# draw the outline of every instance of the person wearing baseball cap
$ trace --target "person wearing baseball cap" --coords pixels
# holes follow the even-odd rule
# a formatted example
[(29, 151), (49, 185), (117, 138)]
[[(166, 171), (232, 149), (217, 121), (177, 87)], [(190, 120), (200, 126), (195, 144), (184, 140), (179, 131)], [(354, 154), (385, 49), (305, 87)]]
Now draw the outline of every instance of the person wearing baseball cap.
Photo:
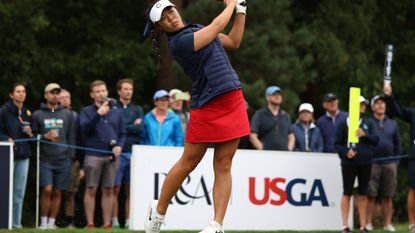
[[(144, 228), (146, 233), (158, 233), (172, 198), (190, 172), (189, 168), (195, 168), (200, 160), (194, 157), (202, 158), (209, 143), (216, 143), (214, 165), (215, 182), (213, 190), (216, 204), (214, 218), (202, 232), (223, 232), (223, 222), (230, 197), (231, 177), (230, 171), (232, 160), (238, 146), (240, 138), (250, 133), (249, 122), (241, 83), (227, 56), (225, 49), (235, 49), (239, 47), (243, 37), (247, 7), (245, 0), (223, 0), (224, 8), (212, 22), (205, 26), (198, 24), (185, 24), (173, 3), (167, 0), (161, 0), (154, 3), (149, 9), (148, 22), (144, 35), (153, 30), (151, 39), (158, 41), (158, 33), (166, 33), (169, 41), (168, 45), (173, 57), (189, 77), (193, 80), (191, 90), (190, 109), (190, 116), (185, 141), (185, 148), (182, 157), (171, 170), (164, 181), (163, 187), (158, 201), (152, 201), (149, 210), (150, 216), (146, 219)], [(223, 33), (235, 12), (230, 33)], [(156, 45), (160, 43), (152, 43)]]
[(267, 88), (265, 92), (265, 96), (271, 96), (275, 94), (280, 94), (282, 93), (282, 89), (281, 91), (280, 87), (276, 86), (271, 86), (267, 87)]
[(372, 116), (368, 118), (368, 122), (373, 126), (373, 133), (379, 137), (379, 143), (374, 149), (374, 156), (375, 160), (372, 165), (368, 191), (368, 212), (366, 224), (366, 228), (369, 230), (373, 230), (372, 220), (376, 205), (375, 200), (381, 200), (383, 217), (383, 229), (386, 231), (396, 231), (392, 224), (393, 210), (393, 198), (395, 194), (397, 186), (397, 171), (399, 159), (393, 159), (393, 157), (397, 157), (402, 154), (401, 142), (399, 126), (395, 120), (389, 118), (386, 114), (386, 106), (385, 97), (376, 94), (371, 100)]
[(348, 223), (351, 196), (353, 195), (354, 185), (356, 176), (358, 180), (357, 197), (357, 204), (359, 219), (360, 233), (367, 233), (370, 231), (366, 228), (367, 206), (368, 201), (367, 194), (371, 172), (371, 166), (374, 153), (373, 148), (379, 143), (379, 137), (374, 134), (373, 127), (363, 116), (365, 112), (368, 101), (362, 96), (360, 96), (360, 114), (359, 127), (355, 133), (357, 138), (359, 138), (358, 143), (349, 143), (348, 137), (349, 125), (349, 119), (339, 124), (336, 130), (335, 145), (339, 156), (341, 160), (343, 190), (343, 194), (341, 198), (341, 211), (343, 228), (342, 226), (342, 233), (347, 233), (351, 232)]
[(336, 129), (339, 124), (345, 121), (348, 116), (348, 113), (340, 110), (338, 106), (338, 100), (337, 96), (333, 93), (328, 93), (323, 96), (323, 107), (326, 113), (319, 117), (316, 123), (317, 127), (319, 128), (323, 137), (324, 147), (324, 152), (332, 153), (336, 153), (335, 145), (335, 141)]
[(40, 229), (56, 229), (55, 221), (60, 207), (62, 192), (67, 190), (70, 178), (70, 171), (75, 154), (73, 149), (56, 145), (53, 143), (59, 143), (73, 145), (76, 143), (75, 138), (76, 134), (72, 112), (64, 108), (59, 102), (59, 94), (61, 90), (60, 84), (50, 83), (44, 88), (44, 97), (47, 103), (41, 103), (41, 108), (34, 112), (32, 119), (33, 135), (41, 135), (42, 140), (49, 141), (50, 144), (40, 143), (40, 185), (41, 189), (40, 206)]
[(165, 97), (169, 97), (169, 93), (165, 90), (159, 90), (155, 92), (153, 96), (153, 101), (156, 101), (160, 99)]
[(179, 117), (180, 118), (183, 132), (186, 133), (189, 119), (189, 113), (184, 106), (184, 101), (188, 101), (190, 97), (189, 94), (178, 89), (173, 89), (169, 91), (169, 103), (171, 110), (173, 110)]
[(365, 97), (361, 96), (359, 98), (360, 106), (360, 110), (361, 118), (364, 117), (365, 113), (366, 113), (366, 109), (369, 103), (369, 102)]
[(283, 100), (281, 88), (274, 85), (266, 88), (265, 95), (268, 104), (255, 112), (251, 120), (251, 128), (250, 141), (255, 149), (262, 150), (278, 150), (289, 151), (293, 150), (295, 142), (295, 138), (292, 131), (290, 118), (287, 112), (281, 109), (281, 105)]
[[(372, 108), (377, 104), (375, 103), (379, 100), (382, 101), (386, 104), (386, 100), (385, 97), (380, 95), (377, 95), (373, 97), (372, 98), (370, 102), (371, 109)], [(386, 109), (386, 105), (385, 106)]]
[(292, 129), (293, 127), (293, 131), (295, 138), (295, 142), (294, 151), (319, 152), (323, 152), (323, 139), (320, 130), (314, 123), (314, 118), (313, 116), (314, 110), (313, 106), (309, 103), (302, 103), (299, 107), (298, 112), (299, 116), (297, 122), (293, 124)]
[(55, 83), (51, 83), (47, 84), (47, 85), (44, 90), (45, 93), (54, 91), (56, 90), (58, 92), (62, 91), (61, 90), (61, 88), (59, 84)]
[(146, 114), (143, 119), (143, 132), (141, 136), (140, 144), (148, 145), (169, 146), (183, 146), (184, 138), (180, 120), (179, 116), (169, 109), (169, 93), (165, 90), (157, 90), (153, 96), (155, 107), (154, 109)]
[(359, 99), (360, 104), (368, 105), (369, 103), (369, 102), (364, 96), (360, 96)]

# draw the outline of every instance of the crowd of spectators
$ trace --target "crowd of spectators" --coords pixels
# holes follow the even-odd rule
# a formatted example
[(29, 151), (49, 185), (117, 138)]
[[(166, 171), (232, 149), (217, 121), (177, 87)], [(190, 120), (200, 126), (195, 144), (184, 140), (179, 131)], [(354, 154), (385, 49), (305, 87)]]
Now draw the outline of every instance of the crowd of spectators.
[[(183, 146), (189, 118), (188, 103), (190, 95), (178, 89), (155, 91), (153, 98), (154, 108), (146, 114), (133, 100), (134, 82), (129, 79), (122, 79), (117, 82), (118, 99), (109, 98), (106, 82), (98, 80), (91, 83), (89, 92), (93, 103), (81, 109), (79, 114), (71, 108), (71, 93), (56, 83), (50, 83), (44, 89), (44, 103), (32, 114), (24, 105), (27, 93), (24, 85), (20, 83), (13, 84), (9, 92), (10, 99), (0, 108), (0, 140), (14, 142), (14, 157), (13, 228), (21, 228), (22, 208), (31, 153), (31, 142), (18, 140), (40, 135), (41, 139), (52, 143), (42, 143), (40, 147), (40, 184), (41, 188), (40, 205), (40, 229), (54, 229), (62, 198), (65, 207), (64, 218), (68, 227), (74, 228), (75, 194), (78, 190), (80, 180), (85, 178), (84, 204), (86, 220), (86, 228), (94, 228), (95, 198), (99, 187), (102, 194), (101, 201), (103, 229), (120, 228), (118, 199), (120, 191), (125, 193), (125, 227), (129, 226), (129, 207), (130, 161), (133, 144), (168, 146)], [(396, 122), (386, 115), (386, 105), (398, 116), (415, 126), (415, 110), (401, 107), (392, 95), (391, 87), (385, 84), (384, 95), (374, 96), (370, 102), (361, 96), (361, 116), (359, 130), (355, 133), (360, 140), (358, 144), (350, 144), (347, 139), (348, 121), (348, 113), (340, 110), (338, 97), (333, 93), (328, 93), (323, 96), (322, 103), (325, 113), (315, 120), (313, 104), (304, 102), (299, 105), (297, 119), (292, 124), (290, 115), (280, 107), (283, 102), (283, 90), (277, 86), (270, 86), (265, 90), (266, 106), (256, 111), (251, 118), (251, 133), (246, 141), (242, 140), (239, 148), (247, 149), (338, 153), (341, 163), (343, 179), (342, 215), (343, 225), (342, 232), (351, 232), (348, 223), (349, 204), (353, 191), (354, 179), (358, 178), (359, 182), (357, 202), (359, 215), (360, 232), (366, 232), (373, 229), (372, 218), (376, 200), (380, 200), (384, 215), (384, 230), (395, 231), (392, 222), (393, 207), (392, 201), (397, 185), (397, 167), (399, 160), (392, 158), (402, 154), (400, 131)], [(410, 190), (408, 196), (408, 211), (411, 232), (415, 232), (415, 178), (412, 174)], [(85, 148), (65, 147), (55, 143), (74, 145)], [(372, 116), (365, 113), (367, 105), (372, 109)], [(415, 173), (415, 165), (410, 162), (410, 172)], [(411, 141), (415, 137), (411, 129)], [(415, 153), (412, 145), (411, 154)]]

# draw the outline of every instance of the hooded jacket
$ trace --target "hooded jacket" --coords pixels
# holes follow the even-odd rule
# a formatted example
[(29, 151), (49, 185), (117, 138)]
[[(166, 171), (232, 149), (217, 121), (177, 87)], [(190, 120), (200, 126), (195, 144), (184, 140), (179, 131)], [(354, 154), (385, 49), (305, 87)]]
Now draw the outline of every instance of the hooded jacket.
[(161, 123), (158, 122), (154, 114), (154, 110), (145, 115), (144, 120), (144, 127), (143, 132), (141, 136), (141, 144), (148, 145), (171, 146), (183, 146), (184, 142), (184, 138), (183, 133), (181, 126), (181, 122), (178, 116), (173, 111), (169, 111), (164, 121)]
[[(44, 136), (48, 131), (53, 130), (57, 130), (59, 135), (56, 143), (62, 144), (75, 145), (75, 133), (76, 135), (72, 111), (63, 108), (60, 104), (56, 109), (50, 109), (46, 103), (42, 103), (40, 109), (34, 112), (32, 120), (33, 122), (33, 134), (40, 134), (42, 140), (47, 140)], [(40, 146), (40, 159), (48, 161), (55, 161), (68, 159), (73, 159), (75, 150), (66, 146), (53, 144), (41, 143)]]

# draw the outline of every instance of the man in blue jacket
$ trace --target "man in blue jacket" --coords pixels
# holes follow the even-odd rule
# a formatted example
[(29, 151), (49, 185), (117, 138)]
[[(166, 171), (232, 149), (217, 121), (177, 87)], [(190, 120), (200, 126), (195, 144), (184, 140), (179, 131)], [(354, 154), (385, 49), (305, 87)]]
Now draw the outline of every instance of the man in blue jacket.
[(399, 160), (398, 160), (392, 158), (402, 154), (401, 148), (400, 131), (397, 122), (387, 117), (386, 112), (385, 98), (378, 95), (371, 99), (371, 107), (374, 115), (367, 120), (373, 125), (374, 134), (379, 137), (379, 143), (374, 149), (374, 156), (375, 160), (372, 165), (368, 191), (369, 202), (368, 203), (368, 211), (366, 228), (371, 231), (373, 228), (372, 221), (372, 217), (375, 210), (375, 203), (376, 199), (380, 200), (383, 214), (383, 220), (384, 230), (392, 232), (396, 231), (392, 224), (393, 206), (393, 199), (397, 186), (397, 171)]
[(320, 130), (323, 137), (324, 147), (324, 152), (332, 153), (336, 153), (335, 142), (336, 128), (345, 121), (348, 115), (347, 113), (339, 110), (338, 104), (338, 100), (336, 95), (332, 93), (327, 93), (323, 98), (323, 107), (326, 111), (324, 115), (323, 115), (317, 120), (316, 124)]
[(169, 110), (169, 93), (164, 90), (159, 90), (155, 92), (153, 97), (154, 103), (156, 107), (150, 112), (145, 115), (144, 120), (144, 127), (143, 132), (141, 136), (141, 144), (148, 145), (171, 146), (183, 146), (184, 142), (184, 136), (182, 128), (180, 119), (177, 114)]
[(410, 145), (408, 165), (409, 184), (409, 188), (407, 200), (408, 217), (409, 225), (409, 229), (411, 233), (415, 233), (415, 107), (402, 107), (397, 101), (393, 95), (392, 90), (391, 84), (385, 81), (384, 86), (384, 93), (386, 96), (385, 100), (387, 104), (388, 109), (390, 109), (391, 113), (397, 116), (403, 120), (410, 124)]
[[(98, 150), (90, 150), (85, 152), (84, 167), (86, 178), (86, 189), (84, 199), (84, 204), (87, 221), (87, 228), (94, 228), (94, 212), (96, 192), (101, 180), (103, 224), (103, 229), (111, 229), (111, 216), (113, 200), (113, 188), (122, 150), (126, 140), (126, 131), (123, 122), (121, 111), (116, 108), (116, 101), (108, 98), (108, 93), (106, 83), (100, 80), (96, 80), (90, 84), (90, 95), (94, 103), (82, 109), (80, 115), (80, 126), (82, 141), (85, 147), (97, 149)], [(109, 153), (104, 151), (112, 151)]]

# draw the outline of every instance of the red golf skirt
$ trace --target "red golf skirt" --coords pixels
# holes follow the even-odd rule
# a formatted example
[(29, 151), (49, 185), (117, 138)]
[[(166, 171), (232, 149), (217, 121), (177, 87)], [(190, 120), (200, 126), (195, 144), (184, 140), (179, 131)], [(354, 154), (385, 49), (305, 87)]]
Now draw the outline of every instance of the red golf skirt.
[(216, 97), (207, 103), (203, 107), (196, 109), (191, 109), (189, 122), (185, 141), (190, 143), (213, 142), (222, 142), (248, 135), (250, 134), (250, 127), (246, 109), (246, 106), (243, 95), (242, 90), (234, 90)]

